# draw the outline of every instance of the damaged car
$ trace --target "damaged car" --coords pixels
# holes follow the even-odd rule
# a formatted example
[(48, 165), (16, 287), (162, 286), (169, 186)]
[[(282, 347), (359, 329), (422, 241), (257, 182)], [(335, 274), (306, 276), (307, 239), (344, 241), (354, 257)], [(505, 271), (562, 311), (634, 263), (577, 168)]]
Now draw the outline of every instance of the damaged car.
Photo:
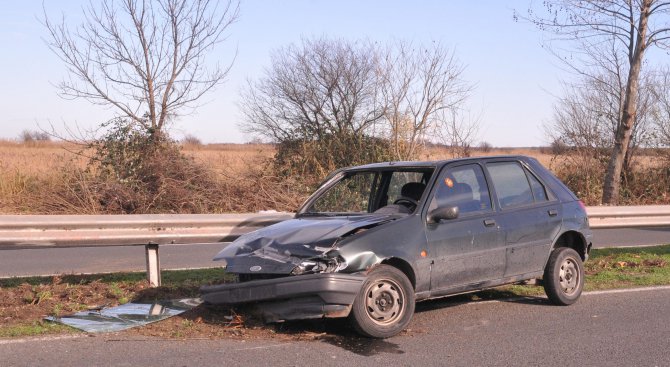
[(269, 323), (295, 319), (348, 317), (357, 331), (366, 336), (384, 338), (396, 335), (410, 323), (417, 301), (475, 291), (510, 283), (541, 279), (548, 298), (553, 304), (568, 305), (578, 300), (584, 285), (583, 261), (588, 259), (592, 238), (584, 205), (573, 193), (534, 158), (522, 156), (499, 156), (427, 162), (390, 162), (347, 168), (333, 172), (297, 212), (294, 218), (241, 236), (222, 250), (213, 260), (224, 262), (226, 272), (238, 275), (238, 282), (201, 287), (203, 301), (213, 304), (255, 304)]

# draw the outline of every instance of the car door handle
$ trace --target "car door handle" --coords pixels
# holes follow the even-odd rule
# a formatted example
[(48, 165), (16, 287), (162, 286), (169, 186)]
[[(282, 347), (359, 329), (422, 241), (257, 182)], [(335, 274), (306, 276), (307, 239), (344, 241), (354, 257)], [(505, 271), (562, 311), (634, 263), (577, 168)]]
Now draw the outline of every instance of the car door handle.
[(555, 209), (552, 209), (548, 210), (548, 212), (549, 216), (553, 217), (558, 215), (558, 211)]
[(491, 227), (496, 225), (496, 221), (492, 219), (485, 219), (484, 221), (484, 225), (487, 227)]

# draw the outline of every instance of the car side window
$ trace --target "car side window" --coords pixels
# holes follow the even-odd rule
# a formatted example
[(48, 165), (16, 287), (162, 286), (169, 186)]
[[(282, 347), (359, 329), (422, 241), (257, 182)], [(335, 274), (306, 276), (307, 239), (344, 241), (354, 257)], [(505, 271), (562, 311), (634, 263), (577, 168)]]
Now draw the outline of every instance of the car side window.
[(435, 194), (428, 210), (433, 210), (439, 207), (456, 206), (459, 208), (459, 214), (463, 215), (476, 212), (491, 210), (491, 201), (487, 183), (482, 169), (479, 165), (471, 164), (447, 169), (436, 183), (437, 186)]
[(508, 208), (530, 204), (534, 202), (533, 194), (525, 171), (518, 162), (501, 162), (495, 163), (487, 164), (487, 168), (491, 177), (492, 182), (499, 201), (502, 208)]
[(531, 186), (532, 192), (536, 202), (543, 202), (549, 200), (544, 186), (530, 171), (529, 173), (526, 169), (526, 173)]

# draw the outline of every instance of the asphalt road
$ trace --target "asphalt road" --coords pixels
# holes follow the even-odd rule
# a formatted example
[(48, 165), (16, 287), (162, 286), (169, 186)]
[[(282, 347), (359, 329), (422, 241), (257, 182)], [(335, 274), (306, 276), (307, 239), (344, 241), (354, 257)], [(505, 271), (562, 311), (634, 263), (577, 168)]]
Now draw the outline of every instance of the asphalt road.
[(644, 246), (664, 244), (670, 244), (670, 228), (664, 227), (656, 228), (628, 228), (606, 229), (594, 229), (594, 248), (613, 247), (640, 246)]
[[(126, 271), (141, 271), (146, 269), (144, 252), (144, 248), (140, 246), (134, 247), (109, 247), (87, 248), (7, 250), (0, 251), (0, 277), (62, 274), (67, 273), (96, 273)], [(211, 261), (214, 255), (224, 247), (224, 243), (184, 245), (165, 245), (160, 247), (161, 269), (175, 269), (209, 267), (216, 267), (219, 263)], [(670, 243), (670, 228), (656, 228), (638, 229), (631, 228), (627, 229), (606, 229), (594, 230), (595, 242), (593, 247), (600, 248), (605, 247), (640, 246)]]
[[(57, 249), (41, 249), (7, 250), (0, 251), (0, 277), (62, 274), (67, 273), (100, 273), (126, 271), (141, 271), (146, 270), (145, 250), (143, 246), (124, 246), (120, 247), (65, 248)], [(220, 264), (211, 260), (226, 244), (222, 243), (214, 243), (212, 244), (178, 245), (164, 245), (159, 248), (160, 265), (162, 269), (175, 269), (209, 267), (216, 267)]]
[(49, 338), (43, 339), (0, 340), (0, 363), (4, 366), (80, 366), (93, 365), (126, 366), (193, 366), (216, 365), (239, 366), (336, 366), (348, 365), (431, 366), (435, 365), (472, 366), (670, 366), (670, 314), (666, 311), (670, 300), (670, 286), (651, 289), (610, 293), (585, 294), (575, 305), (569, 307), (551, 306), (542, 298), (518, 299), (472, 303), (459, 303), (453, 298), (419, 303), (408, 333), (385, 340), (373, 340), (356, 337), (345, 329), (330, 330), (320, 339), (312, 341), (280, 341), (276, 339), (236, 340), (168, 340), (134, 337), (127, 333), (121, 333), (60, 339)]

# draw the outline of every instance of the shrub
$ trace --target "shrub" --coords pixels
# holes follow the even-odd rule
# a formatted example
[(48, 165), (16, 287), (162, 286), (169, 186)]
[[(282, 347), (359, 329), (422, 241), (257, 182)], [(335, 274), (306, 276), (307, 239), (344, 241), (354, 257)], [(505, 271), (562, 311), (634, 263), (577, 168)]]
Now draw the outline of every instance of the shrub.
[(51, 140), (51, 136), (47, 133), (42, 131), (23, 130), (19, 136), (19, 140), (23, 143), (29, 144), (31, 143), (49, 141)]
[(291, 140), (280, 143), (277, 147), (277, 152), (274, 159), (274, 169), (279, 177), (296, 177), (301, 178), (313, 184), (320, 182), (327, 174), (336, 169), (349, 166), (370, 163), (394, 160), (390, 147), (389, 142), (383, 139), (367, 136), (350, 135), (341, 136), (327, 135), (318, 140)]
[(91, 148), (96, 152), (88, 166), (88, 170), (95, 178), (95, 189), (102, 212), (143, 213), (159, 212), (164, 213), (196, 213), (210, 211), (215, 205), (218, 198), (216, 194), (217, 183), (212, 173), (207, 169), (182, 153), (177, 143), (164, 134), (145, 130), (123, 119), (116, 119), (107, 124), (108, 132), (100, 139), (92, 143)]
[(484, 153), (488, 153), (492, 151), (493, 147), (491, 144), (485, 141), (482, 141), (479, 145), (479, 150)]
[(181, 144), (184, 145), (196, 146), (200, 146), (202, 145), (202, 141), (197, 137), (193, 135), (189, 134), (186, 134), (181, 140)]
[[(603, 182), (607, 165), (607, 157), (603, 155), (601, 151), (594, 151), (589, 154), (587, 151), (576, 151), (553, 157), (551, 168), (555, 174), (587, 205), (601, 205)], [(670, 165), (648, 166), (633, 163), (628, 171), (622, 174), (619, 205), (633, 205), (670, 204)]]

